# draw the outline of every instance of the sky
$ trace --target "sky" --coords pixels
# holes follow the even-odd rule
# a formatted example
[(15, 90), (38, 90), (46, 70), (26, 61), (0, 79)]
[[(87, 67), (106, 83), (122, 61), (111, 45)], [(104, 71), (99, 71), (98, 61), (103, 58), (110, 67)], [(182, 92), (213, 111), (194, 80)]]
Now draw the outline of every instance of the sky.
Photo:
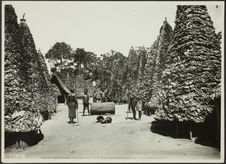
[[(174, 28), (174, 24), (176, 13), (176, 5), (182, 4), (178, 2), (156, 2), (146, 1), (140, 2), (136, 1), (118, 2), (108, 2), (104, 1), (100, 2), (96, 1), (95, 2), (69, 1), (65, 2), (55, 1), (46, 1), (48, 2), (40, 1), (4, 1), (3, 4), (12, 4), (16, 12), (19, 23), (24, 13), (27, 24), (29, 27), (34, 39), (36, 45), (36, 49), (40, 49), (43, 54), (46, 54), (51, 47), (57, 42), (64, 42), (70, 45), (74, 50), (77, 48), (83, 48), (87, 51), (91, 51), (98, 55), (115, 50), (120, 52), (127, 56), (131, 46), (148, 46), (150, 47), (157, 37), (161, 26), (166, 17), (170, 25)], [(216, 2), (191, 2), (195, 4), (203, 4), (207, 5), (209, 13), (214, 23), (217, 32), (222, 31), (223, 33), (224, 25), (224, 12), (224, 3), (215, 1)], [(219, 8), (215, 8), (217, 4)], [(183, 4), (189, 4), (184, 2), (183, 2)]]

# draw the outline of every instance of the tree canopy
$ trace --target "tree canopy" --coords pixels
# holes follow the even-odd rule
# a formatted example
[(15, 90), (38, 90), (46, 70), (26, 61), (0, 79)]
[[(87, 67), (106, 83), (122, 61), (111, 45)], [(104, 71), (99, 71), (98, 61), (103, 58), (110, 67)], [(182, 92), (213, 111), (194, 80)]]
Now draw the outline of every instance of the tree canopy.
[(71, 46), (67, 44), (64, 42), (56, 42), (50, 50), (46, 53), (45, 57), (48, 59), (50, 59), (55, 62), (56, 65), (63, 64), (63, 59), (71, 59), (72, 57), (72, 50)]

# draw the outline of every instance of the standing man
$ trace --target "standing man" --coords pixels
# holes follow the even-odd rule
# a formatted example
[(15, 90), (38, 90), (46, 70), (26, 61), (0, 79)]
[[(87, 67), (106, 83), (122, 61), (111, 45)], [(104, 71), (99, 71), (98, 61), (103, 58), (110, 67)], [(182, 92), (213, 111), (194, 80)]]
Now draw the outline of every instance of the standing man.
[(141, 119), (143, 106), (143, 102), (141, 98), (139, 98), (136, 105), (136, 110), (138, 111), (139, 119), (140, 121)]
[(83, 96), (83, 117), (85, 115), (85, 111), (87, 108), (88, 112), (88, 116), (90, 112), (89, 111), (89, 97), (88, 93), (84, 93), (86, 94)]
[(132, 93), (131, 97), (130, 102), (131, 100), (131, 107), (133, 115), (133, 119), (136, 120), (137, 120), (136, 115), (136, 111), (137, 99), (136, 98)]
[(68, 106), (69, 120), (70, 118), (69, 123), (76, 123), (72, 120), (75, 118), (76, 118), (76, 110), (78, 110), (78, 104), (75, 93), (74, 94), (74, 90), (71, 90), (71, 92), (68, 96), (66, 100), (66, 102)]
[(128, 100), (128, 111), (126, 112), (131, 113), (131, 101), (132, 103), (131, 98), (131, 93), (129, 93), (127, 94)]
[(93, 102), (96, 103), (97, 101), (96, 95), (94, 93), (93, 95)]

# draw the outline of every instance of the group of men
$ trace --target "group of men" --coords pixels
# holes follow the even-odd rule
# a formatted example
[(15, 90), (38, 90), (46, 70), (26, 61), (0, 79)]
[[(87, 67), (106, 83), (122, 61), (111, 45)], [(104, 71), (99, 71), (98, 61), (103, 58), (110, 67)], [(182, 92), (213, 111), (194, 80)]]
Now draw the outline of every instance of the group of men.
[[(136, 120), (141, 120), (142, 114), (143, 102), (141, 98), (134, 96), (136, 95), (131, 94), (129, 97), (128, 107), (129, 111), (128, 111), (129, 113), (132, 109), (133, 117), (133, 119)], [(69, 123), (76, 123), (73, 121), (75, 117), (76, 119), (78, 115), (79, 114), (75, 112), (78, 112), (78, 102), (75, 95), (74, 90), (71, 90), (71, 94), (68, 95), (66, 101), (66, 102), (68, 106), (69, 120), (70, 118)], [(85, 116), (85, 112), (86, 110), (88, 111), (88, 115), (90, 115), (89, 105), (90, 103), (90, 98), (87, 92), (86, 91), (82, 99), (83, 103), (83, 116)], [(138, 111), (138, 118), (136, 118), (136, 114)]]
[[(130, 94), (132, 95), (129, 95), (128, 110), (128, 112), (130, 112), (132, 108), (133, 118), (135, 120), (141, 120), (142, 114), (143, 103), (142, 99), (135, 96), (136, 95)], [(138, 111), (138, 118), (136, 118), (136, 114)]]
[[(66, 102), (68, 106), (69, 124), (70, 123), (76, 123), (73, 120), (78, 117), (78, 113), (75, 112), (78, 112), (78, 102), (76, 96), (73, 89), (72, 91), (71, 89), (71, 93), (67, 96), (66, 101)], [(90, 98), (88, 94), (85, 94), (82, 99), (83, 103), (83, 116), (85, 116), (85, 112), (87, 108), (88, 114), (89, 116), (90, 112), (89, 107), (90, 102)]]

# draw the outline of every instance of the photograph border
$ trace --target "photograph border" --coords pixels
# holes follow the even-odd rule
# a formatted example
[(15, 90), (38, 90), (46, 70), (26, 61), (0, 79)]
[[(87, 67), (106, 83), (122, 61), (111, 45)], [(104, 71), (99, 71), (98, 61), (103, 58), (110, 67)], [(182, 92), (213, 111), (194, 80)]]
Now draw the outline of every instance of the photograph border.
[[(1, 135), (1, 161), (4, 162), (9, 163), (7, 162), (14, 163), (64, 163), (62, 162), (69, 163), (81, 163), (85, 162), (92, 163), (128, 163), (180, 163), (204, 163), (202, 162), (209, 163), (223, 163), (225, 160), (225, 115), (224, 106), (225, 108), (224, 99), (224, 76), (225, 72), (224, 71), (224, 55), (225, 51), (224, 47), (225, 43), (225, 5), (224, 1), (168, 1), (151, 1), (147, 0), (143, 1), (123, 1), (124, 2), (137, 2), (141, 3), (144, 2), (167, 3), (189, 4), (188, 3), (194, 4), (198, 4), (200, 3), (205, 4), (214, 3), (214, 4), (219, 2), (224, 8), (224, 29), (222, 32), (221, 55), (222, 56), (221, 61), (221, 78), (222, 76), (221, 83), (221, 135), (220, 160), (203, 160), (187, 161), (167, 160), (169, 159), (164, 160), (158, 159), (160, 160), (149, 160), (143, 159), (145, 160), (133, 159), (108, 159), (110, 160), (105, 159), (99, 160), (101, 159), (80, 159), (82, 160), (74, 159), (22, 159), (24, 158), (18, 159), (7, 159), (5, 158), (4, 147), (5, 140), (4, 135), (4, 45), (5, 47), (4, 40), (5, 42), (4, 33), (4, 15), (5, 17), (4, 10), (4, 5), (11, 2), (13, 2), (9, 0), (5, 0), (1, 1), (1, 37), (2, 41), (1, 48), (2, 55), (1, 56), (1, 75), (2, 73), (1, 80)], [(116, 2), (118, 3), (123, 2), (121, 1), (103, 1), (105, 0), (97, 1), (85, 1), (87, 0), (83, 1), (81, 2)], [(45, 0), (37, 0), (33, 1), (25, 1), (30, 3), (34, 3), (38, 1), (40, 1), (41, 2)], [(50, 1), (48, 0), (44, 2), (50, 2), (52, 3), (56, 2), (60, 2), (58, 1)], [(70, 2), (80, 2), (82, 1), (76, 1), (70, 0)], [(65, 1), (61, 3), (67, 2), (69, 1)], [(20, 2), (24, 2), (22, 1), (17, 1)], [(15, 157), (17, 157), (16, 154)]]

